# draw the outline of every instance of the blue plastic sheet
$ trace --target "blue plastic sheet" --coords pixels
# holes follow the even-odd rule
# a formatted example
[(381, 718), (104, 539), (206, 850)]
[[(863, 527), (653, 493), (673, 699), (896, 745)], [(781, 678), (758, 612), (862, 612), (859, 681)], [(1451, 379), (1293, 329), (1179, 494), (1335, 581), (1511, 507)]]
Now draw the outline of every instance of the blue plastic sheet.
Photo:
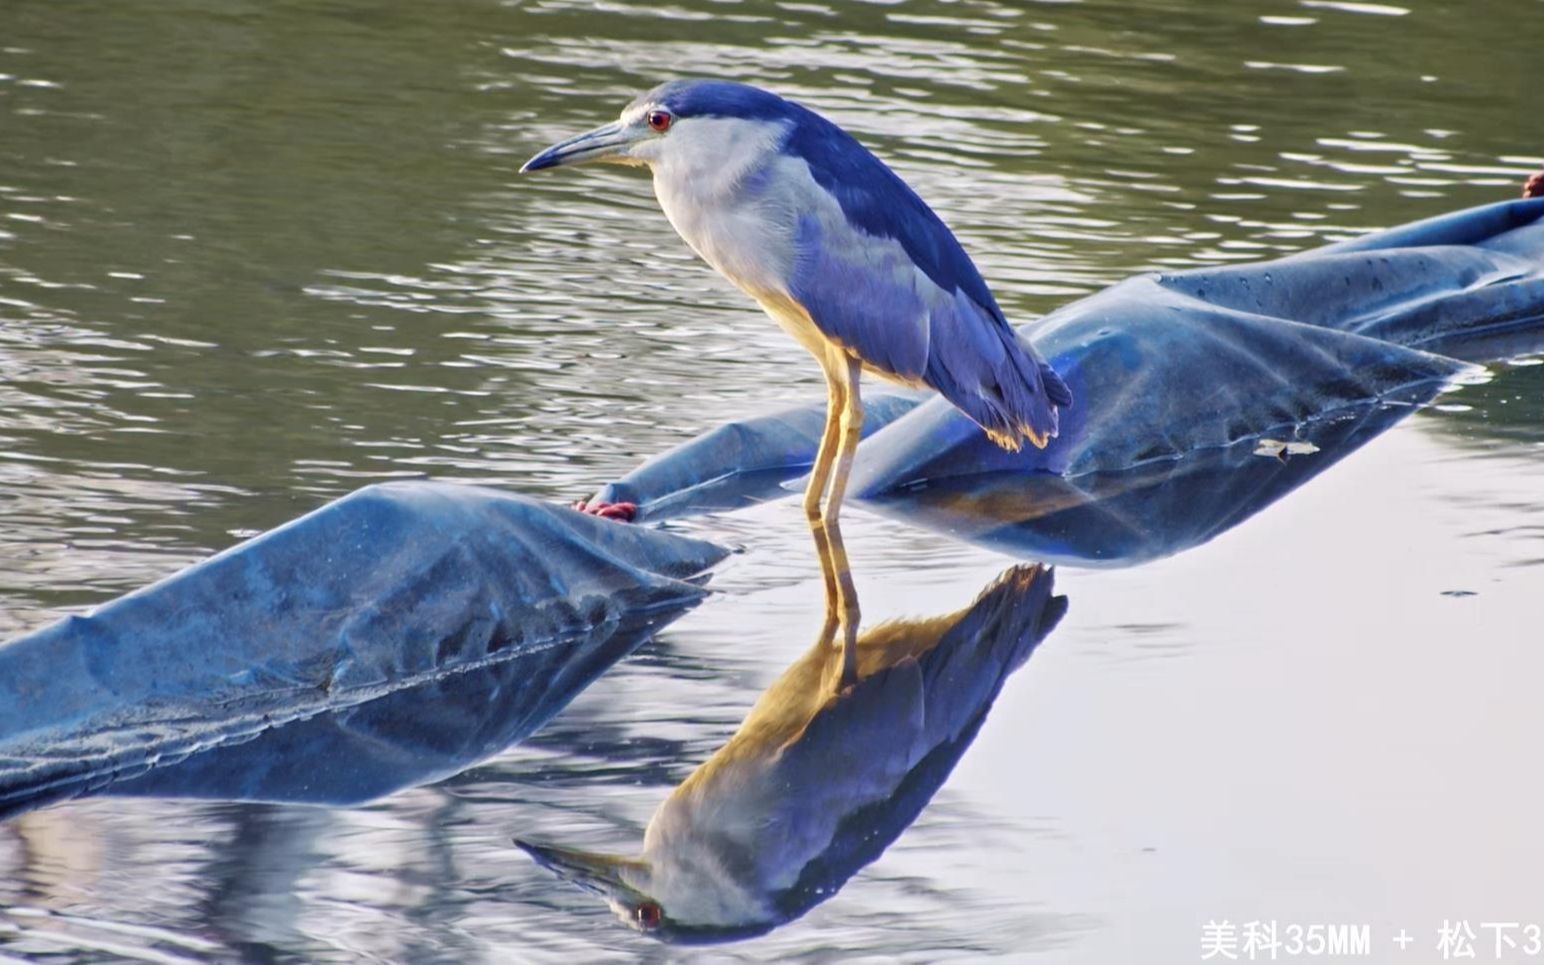
[[(891, 399), (876, 419), (884, 425), (859, 447), (850, 493), (884, 512), (1025, 557), (1077, 563), (1134, 563), (1186, 549), (1249, 517), (1475, 370), (1466, 364), (1544, 347), (1544, 200), (1521, 200), (1470, 209), (1269, 262), (1142, 275), (1060, 309), (1024, 330), (1071, 386), (1078, 403), (1062, 414), (1062, 434), (1043, 450), (1002, 451), (943, 399), (931, 398), (898, 417)], [(749, 501), (786, 492), (812, 462), (823, 404), (729, 426), (698, 437), (602, 490), (600, 498), (624, 492), (646, 518), (718, 508), (732, 491)], [(759, 457), (752, 472), (742, 472), (740, 457), (763, 432), (776, 432), (783, 462)], [(699, 504), (678, 480), (713, 480), (717, 498)], [(1297, 441), (1318, 450), (1282, 461), (1270, 457), (1277, 444)]]
[[(1248, 519), (1359, 448), (1408, 414), (1409, 404), (1388, 401), (1338, 409), (1333, 416), (1299, 426), (1287, 439), (1251, 438), (1230, 445), (1194, 449), (1176, 457), (1155, 459), (1122, 469), (1069, 476), (1003, 471), (941, 477), (922, 485), (869, 496), (867, 505), (879, 512), (1011, 555), (1082, 566), (1128, 566), (1170, 555), (1201, 544)], [(1409, 402), (1425, 401), (1439, 384), (1412, 387)]]
[[(401, 483), (370, 487), (144, 590), (0, 647), (0, 816), (81, 793), (148, 794), (349, 803), (456, 772), (532, 732), (600, 673), (704, 596), (699, 577), (725, 553), (711, 545), (472, 487)], [(1237, 524), (1360, 446), (1469, 371), (1468, 363), (1544, 346), (1544, 199), (1480, 207), (1268, 263), (1141, 276), (1052, 313), (1029, 331), (1079, 397), (1048, 449), (1004, 453), (942, 400), (871, 394), (853, 491), (877, 509), (1021, 556), (1086, 563), (1130, 563), (1182, 550)], [(812, 461), (825, 407), (820, 403), (721, 427), (656, 458), (599, 493), (604, 500), (638, 502), (642, 519), (733, 508), (787, 494)]]
[[(594, 498), (605, 503), (631, 502), (637, 506), (636, 522), (715, 511), (730, 511), (787, 495), (781, 484), (810, 469), (825, 419), (825, 407), (805, 405), (750, 419), (728, 422), (646, 461), (627, 476), (602, 488)], [(926, 395), (880, 392), (865, 400), (865, 418), (862, 433), (865, 439), (926, 400)]]
[(534, 731), (611, 664), (705, 596), (697, 577), (726, 554), (720, 547), (650, 529), (621, 526), (525, 498), (471, 487), (426, 483), (394, 483), (369, 487), (144, 589), (0, 647), (0, 815), (85, 793), (135, 793), (346, 803), (455, 772)]

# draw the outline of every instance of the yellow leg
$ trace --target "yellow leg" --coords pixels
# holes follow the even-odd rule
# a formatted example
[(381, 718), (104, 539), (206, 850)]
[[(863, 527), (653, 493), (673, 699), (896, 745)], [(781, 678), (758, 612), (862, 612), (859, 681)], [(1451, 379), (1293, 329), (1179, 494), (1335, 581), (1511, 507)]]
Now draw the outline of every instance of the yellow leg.
[(841, 414), (845, 407), (846, 395), (845, 381), (830, 365), (826, 365), (828, 404), (824, 429), (807, 484), (803, 505), (815, 545), (825, 589), (825, 619), (819, 639), (822, 645), (830, 645), (834, 640), (840, 617), (840, 598), (836, 573), (832, 563), (830, 542), (823, 521), (822, 504), (839, 444)]
[(839, 423), (836, 449), (822, 519), (829, 546), (828, 588), (834, 580), (843, 640), (843, 656), (840, 686), (844, 688), (857, 683), (857, 640), (861, 616), (857, 594), (839, 525), (840, 510), (861, 434), (863, 415), (859, 384), (861, 365), (855, 358), (841, 359), (845, 389), (842, 407), (837, 420), (828, 415), (828, 427), (833, 420)]

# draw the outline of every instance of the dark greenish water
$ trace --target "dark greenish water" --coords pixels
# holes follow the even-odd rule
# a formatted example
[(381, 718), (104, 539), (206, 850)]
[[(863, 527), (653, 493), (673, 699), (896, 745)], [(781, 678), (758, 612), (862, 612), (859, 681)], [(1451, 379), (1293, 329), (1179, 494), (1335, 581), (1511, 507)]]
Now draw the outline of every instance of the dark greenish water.
[[(6, 0), (0, 12), (0, 636), (11, 637), (139, 586), (373, 480), (430, 476), (571, 499), (714, 422), (821, 395), (819, 371), (796, 345), (684, 248), (637, 172), (597, 169), (517, 179), (518, 164), (550, 141), (609, 119), (635, 92), (671, 75), (718, 75), (766, 84), (822, 110), (887, 158), (957, 230), (1011, 318), (1027, 319), (1139, 270), (1268, 257), (1506, 196), (1544, 162), (1544, 2), (1097, 3), (427, 3)], [(1127, 571), (1062, 571), (1072, 611), (1042, 654), (1013, 679), (951, 781), (891, 851), (803, 920), (715, 955), (751, 959), (1012, 957), (1051, 962), (1194, 962), (1206, 920), (1370, 924), (1375, 961), (1434, 961), (1443, 920), (1544, 922), (1539, 624), (1544, 612), (1544, 368), (1521, 360), (1410, 420), (1259, 518), (1188, 554)], [(692, 957), (628, 933), (591, 897), (557, 883), (508, 844), (513, 832), (610, 849), (634, 840), (660, 798), (729, 735), (756, 695), (806, 646), (819, 621), (817, 572), (797, 506), (784, 502), (690, 528), (749, 549), (715, 578), (718, 595), (602, 680), (534, 740), (454, 779), (351, 809), (107, 800), (54, 807), (0, 826), (0, 960), (532, 961)], [(868, 618), (960, 607), (1007, 562), (1003, 558), (855, 511), (846, 527)], [(1402, 927), (1416, 939), (1402, 956), (1388, 939)]]

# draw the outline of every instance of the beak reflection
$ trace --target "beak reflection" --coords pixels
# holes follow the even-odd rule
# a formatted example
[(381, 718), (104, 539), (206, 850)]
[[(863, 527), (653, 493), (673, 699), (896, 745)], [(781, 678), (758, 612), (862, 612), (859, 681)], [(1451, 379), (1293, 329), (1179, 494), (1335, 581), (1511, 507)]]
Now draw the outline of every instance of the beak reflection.
[(620, 856), (588, 852), (538, 844), (516, 838), (513, 842), (534, 859), (538, 864), (562, 878), (593, 892), (609, 897), (619, 889), (625, 888), (618, 870), (628, 860)]

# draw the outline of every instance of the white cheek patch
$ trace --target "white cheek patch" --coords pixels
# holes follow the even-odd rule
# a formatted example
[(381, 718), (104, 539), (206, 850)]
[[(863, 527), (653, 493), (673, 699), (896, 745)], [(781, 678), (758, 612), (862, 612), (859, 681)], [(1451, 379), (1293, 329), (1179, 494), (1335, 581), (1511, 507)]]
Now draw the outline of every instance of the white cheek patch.
[(659, 139), (658, 163), (662, 166), (662, 173), (673, 180), (690, 180), (689, 188), (693, 194), (702, 197), (720, 194), (736, 185), (750, 168), (766, 160), (781, 144), (785, 131), (782, 123), (717, 117), (676, 118), (667, 134)]
[(781, 291), (791, 257), (792, 211), (797, 209), (797, 199), (784, 197), (787, 185), (778, 150), (785, 132), (780, 123), (726, 118), (678, 118), (668, 133), (655, 139), (648, 150), (658, 199), (666, 215), (685, 241), (714, 268), (747, 292)]

